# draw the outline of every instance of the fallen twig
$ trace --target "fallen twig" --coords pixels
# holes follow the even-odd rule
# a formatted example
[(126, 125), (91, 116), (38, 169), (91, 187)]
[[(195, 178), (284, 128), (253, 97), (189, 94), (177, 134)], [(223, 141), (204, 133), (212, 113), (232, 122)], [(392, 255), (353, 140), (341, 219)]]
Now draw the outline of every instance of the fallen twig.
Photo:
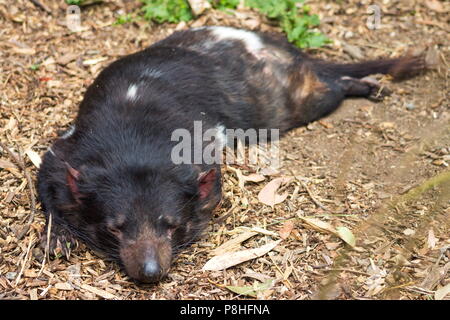
[(311, 199), (317, 206), (326, 211), (329, 211), (315, 196), (307, 186), (302, 180), (296, 177), (296, 180), (299, 181), (302, 186), (306, 191), (310, 197)]
[(30, 205), (31, 213), (26, 226), (24, 228), (17, 236), (18, 239), (20, 239), (27, 233), (32, 222), (33, 222), (36, 210), (36, 199), (33, 187), (33, 183), (30, 175), (23, 159), (19, 150), (17, 154), (7, 147), (0, 141), (0, 147), (9, 154), (10, 158), (21, 168), (27, 181), (27, 185), (29, 190), (30, 201)]
[(47, 6), (43, 4), (38, 0), (28, 0), (37, 7), (41, 9), (50, 14), (53, 12), (47, 7)]
[(20, 281), (22, 275), (26, 266), (30, 251), (34, 242), (34, 236), (31, 236), (23, 261), (20, 271), (17, 277), (15, 282), (15, 286), (17, 286)]

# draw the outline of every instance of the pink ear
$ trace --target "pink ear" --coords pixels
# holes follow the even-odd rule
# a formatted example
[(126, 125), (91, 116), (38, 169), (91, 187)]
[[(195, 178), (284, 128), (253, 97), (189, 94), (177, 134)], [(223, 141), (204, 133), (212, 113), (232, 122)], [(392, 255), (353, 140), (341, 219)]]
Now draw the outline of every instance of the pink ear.
[(203, 199), (207, 197), (213, 189), (216, 178), (216, 169), (214, 168), (206, 172), (201, 172), (198, 179), (199, 183), (199, 191), (200, 199)]
[(66, 162), (65, 163), (67, 168), (67, 172), (66, 177), (67, 183), (72, 194), (76, 201), (79, 203), (81, 202), (80, 197), (81, 199), (81, 195), (78, 188), (77, 181), (81, 173), (72, 167)]

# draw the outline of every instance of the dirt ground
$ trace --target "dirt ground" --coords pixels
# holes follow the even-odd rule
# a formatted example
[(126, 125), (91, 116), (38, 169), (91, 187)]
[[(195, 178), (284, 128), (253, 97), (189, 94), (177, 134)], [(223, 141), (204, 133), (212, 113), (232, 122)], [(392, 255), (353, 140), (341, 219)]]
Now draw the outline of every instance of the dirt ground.
[[(0, 299), (335, 299), (449, 299), (450, 270), (450, 181), (449, 177), (450, 151), (449, 66), (450, 59), (449, 22), (450, 3), (439, 1), (382, 1), (381, 28), (372, 30), (366, 26), (369, 1), (309, 1), (312, 8), (321, 17), (321, 31), (334, 41), (322, 49), (310, 50), (311, 55), (342, 61), (400, 55), (411, 48), (430, 47), (428, 59), (438, 62), (435, 70), (411, 80), (395, 83), (382, 79), (394, 93), (381, 102), (373, 103), (363, 99), (347, 100), (337, 112), (322, 120), (292, 131), (281, 139), (282, 167), (277, 174), (266, 175), (264, 181), (239, 186), (239, 179), (255, 172), (257, 168), (246, 166), (224, 166), (224, 200), (201, 240), (183, 252), (176, 260), (168, 278), (156, 285), (136, 285), (114, 264), (82, 245), (67, 260), (62, 258), (47, 260), (38, 245), (45, 221), (34, 192), (38, 161), (54, 139), (72, 123), (84, 91), (102, 68), (119, 57), (143, 48), (179, 29), (204, 25), (228, 25), (260, 30), (278, 30), (272, 24), (255, 13), (241, 9), (231, 14), (212, 11), (192, 22), (159, 26), (140, 21), (123, 25), (113, 25), (119, 15), (134, 10), (137, 1), (108, 1), (81, 9), (81, 32), (71, 32), (66, 26), (65, 4), (61, 1), (40, 0), (45, 10), (26, 0), (0, 0), (0, 267)], [(251, 230), (255, 232), (233, 250), (257, 248), (273, 240), (282, 241), (267, 254), (221, 271), (202, 271), (202, 267), (214, 255), (213, 250), (229, 240)], [(294, 177), (279, 193), (288, 192), (287, 199), (272, 208), (258, 201), (258, 192), (276, 177)], [(356, 245), (350, 247), (331, 228), (347, 227), (356, 238)], [(255, 293), (239, 294), (226, 286), (252, 287)], [(317, 220), (323, 223), (318, 229)]]

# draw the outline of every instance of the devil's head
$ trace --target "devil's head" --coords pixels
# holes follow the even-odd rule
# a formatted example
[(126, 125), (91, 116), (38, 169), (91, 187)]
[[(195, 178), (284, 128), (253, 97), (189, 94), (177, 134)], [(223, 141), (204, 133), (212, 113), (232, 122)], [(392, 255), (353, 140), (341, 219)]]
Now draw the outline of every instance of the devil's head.
[(91, 167), (82, 165), (77, 169), (65, 162), (65, 191), (71, 201), (70, 205), (61, 206), (66, 221), (76, 236), (93, 248), (101, 251), (121, 264), (130, 277), (141, 282), (157, 282), (167, 274), (174, 256), (183, 247), (189, 244), (199, 237), (209, 221), (212, 211), (220, 201), (220, 173), (217, 167), (203, 170), (195, 166), (183, 165), (164, 170), (143, 166)]

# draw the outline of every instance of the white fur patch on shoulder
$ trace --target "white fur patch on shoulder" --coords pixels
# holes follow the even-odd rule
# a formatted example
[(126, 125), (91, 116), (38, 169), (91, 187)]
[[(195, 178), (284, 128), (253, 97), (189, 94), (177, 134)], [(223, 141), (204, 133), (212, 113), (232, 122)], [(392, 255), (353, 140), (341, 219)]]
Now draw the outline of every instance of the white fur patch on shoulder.
[(127, 91), (126, 95), (127, 99), (128, 99), (132, 101), (137, 99), (137, 94), (138, 86), (135, 84), (131, 84), (133, 85), (130, 85)]
[(264, 47), (264, 45), (260, 37), (255, 33), (250, 31), (233, 28), (231, 27), (215, 26), (208, 28), (212, 33), (219, 41), (228, 39), (233, 40), (239, 40), (243, 42), (246, 48), (250, 53), (255, 54)]
[(222, 149), (226, 146), (227, 142), (227, 140), (225, 128), (222, 124), (218, 124), (215, 128), (216, 131), (215, 138), (219, 145), (219, 148)]
[(75, 125), (72, 125), (61, 137), (61, 139), (66, 139), (73, 135), (75, 131)]
[(50, 152), (51, 155), (55, 157), (56, 157), (56, 155), (52, 148), (50, 147), (49, 146), (47, 151)]

